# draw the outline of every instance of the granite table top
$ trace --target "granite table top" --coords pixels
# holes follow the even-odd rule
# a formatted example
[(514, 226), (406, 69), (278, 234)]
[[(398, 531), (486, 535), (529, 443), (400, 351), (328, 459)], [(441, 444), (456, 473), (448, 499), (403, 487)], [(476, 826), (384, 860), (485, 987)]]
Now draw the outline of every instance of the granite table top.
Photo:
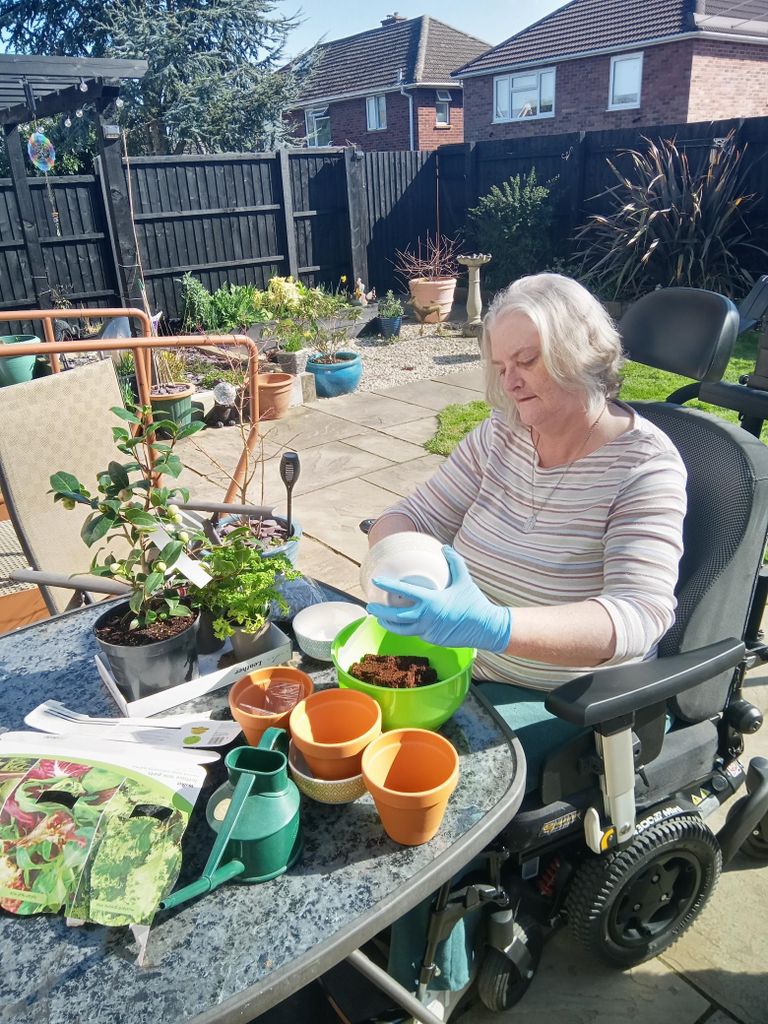
[[(231, 1022), (252, 1019), (335, 964), (455, 874), (499, 832), (515, 813), (523, 796), (522, 753), (517, 740), (472, 690), (463, 706), (441, 730), (460, 753), (460, 779), (437, 837), (421, 847), (400, 847), (385, 835), (369, 795), (345, 806), (320, 805), (302, 796), (303, 858), (283, 876), (259, 885), (226, 884), (200, 899), (171, 911), (159, 912), (153, 923), (143, 966), (136, 965), (136, 946), (129, 930), (92, 925), (68, 927), (60, 914), (19, 918), (0, 910), (0, 1023), (9, 1024), (69, 1024), (73, 1021), (136, 1024), (159, 1021)], [(90, 628), (102, 610), (98, 606), (58, 616), (0, 638), (0, 731), (25, 728), (23, 717), (43, 700), (54, 696), (73, 709), (92, 715), (117, 715), (117, 709), (98, 676), (93, 658), (97, 648)], [(212, 765), (184, 838), (184, 864), (177, 886), (199, 877), (213, 839), (203, 814), (208, 797), (225, 777), (222, 765)], [(297, 656), (297, 663), (320, 685), (336, 682), (332, 667)], [(226, 689), (181, 707), (179, 711), (226, 706)], [(339, 593), (329, 588), (326, 597), (338, 600)]]

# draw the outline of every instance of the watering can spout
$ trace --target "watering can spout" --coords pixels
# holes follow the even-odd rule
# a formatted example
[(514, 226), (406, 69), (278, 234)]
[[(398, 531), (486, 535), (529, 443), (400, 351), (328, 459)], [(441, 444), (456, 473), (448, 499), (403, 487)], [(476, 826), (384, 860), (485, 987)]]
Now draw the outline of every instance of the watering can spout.
[(234, 860), (218, 868), (209, 875), (204, 875), (199, 879), (169, 895), (160, 903), (159, 910), (171, 909), (192, 899), (206, 894), (225, 882), (231, 880), (244, 872), (244, 863), (238, 860)]

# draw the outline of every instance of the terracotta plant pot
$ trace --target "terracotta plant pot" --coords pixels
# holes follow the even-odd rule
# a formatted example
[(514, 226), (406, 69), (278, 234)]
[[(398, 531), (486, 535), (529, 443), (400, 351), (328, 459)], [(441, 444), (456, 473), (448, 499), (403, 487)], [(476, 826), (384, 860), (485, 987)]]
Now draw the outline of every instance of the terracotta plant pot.
[(294, 380), (294, 374), (278, 372), (266, 374), (258, 374), (259, 404), (259, 417), (263, 420), (279, 419), (286, 415), (290, 406)]
[(408, 282), (412, 300), (412, 307), (418, 320), (425, 323), (441, 323), (448, 319), (453, 303), (456, 284), (456, 277), (431, 279), (417, 278)]
[(439, 830), (449, 798), (455, 789), (459, 778), (458, 755), (452, 744), (438, 733), (417, 729), (402, 729), (382, 734), (365, 749), (362, 759), (362, 771), (366, 786), (373, 798), (385, 831), (395, 842), (405, 845), (419, 845), (430, 840)]
[[(256, 746), (266, 729), (272, 727), (289, 730), (289, 718), (297, 703), (312, 694), (314, 689), (312, 680), (305, 672), (286, 666), (272, 666), (247, 674), (236, 681), (231, 688), (229, 694), (229, 704), (232, 715), (241, 727), (248, 743)], [(283, 711), (277, 711), (272, 714), (260, 714), (248, 708), (268, 710), (269, 699), (268, 694), (269, 688), (282, 683), (298, 684), (301, 688), (300, 694), (294, 702)]]
[(290, 717), (290, 731), (294, 742), (312, 772), (317, 778), (330, 780), (345, 779), (360, 774), (362, 754), (367, 745), (381, 733), (381, 709), (375, 700), (357, 691), (329, 689), (313, 694), (294, 708)]

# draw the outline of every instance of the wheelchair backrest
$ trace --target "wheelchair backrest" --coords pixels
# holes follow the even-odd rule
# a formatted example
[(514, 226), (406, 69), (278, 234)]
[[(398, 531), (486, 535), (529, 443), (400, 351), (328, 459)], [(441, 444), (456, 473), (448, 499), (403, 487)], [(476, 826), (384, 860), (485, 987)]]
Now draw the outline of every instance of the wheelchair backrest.
[[(744, 429), (707, 413), (670, 404), (637, 402), (632, 405), (667, 434), (679, 450), (688, 471), (688, 508), (684, 525), (684, 552), (681, 560), (677, 590), (678, 605), (675, 622), (660, 643), (659, 652), (662, 656), (693, 649), (722, 638), (744, 636), (758, 572), (762, 563), (768, 529), (768, 448)], [(696, 722), (717, 714), (725, 705), (732, 676), (729, 671), (679, 696), (672, 703), (672, 712), (683, 721)]]
[(631, 305), (622, 318), (619, 328), (625, 352), (630, 359), (659, 369), (679, 374), (700, 381), (719, 381), (729, 361), (740, 327), (739, 312), (729, 298), (718, 293), (701, 289), (680, 287), (661, 289), (647, 294)]

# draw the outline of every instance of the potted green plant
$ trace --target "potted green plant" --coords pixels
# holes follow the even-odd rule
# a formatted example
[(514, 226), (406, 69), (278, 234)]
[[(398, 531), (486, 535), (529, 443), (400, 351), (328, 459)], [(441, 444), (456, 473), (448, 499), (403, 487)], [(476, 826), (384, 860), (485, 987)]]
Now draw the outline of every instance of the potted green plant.
[(151, 403), (153, 415), (162, 419), (172, 421), (182, 428), (192, 423), (192, 398), (196, 387), (188, 381), (188, 375), (185, 362), (180, 353), (176, 352), (158, 350), (152, 357), (154, 382), (151, 388)]
[(403, 313), (403, 304), (394, 294), (392, 290), (388, 290), (384, 298), (378, 303), (378, 332), (381, 337), (386, 338), (399, 337)]
[(411, 305), (418, 320), (423, 323), (441, 323), (448, 319), (451, 310), (457, 281), (458, 265), (457, 261), (458, 241), (437, 233), (433, 239), (428, 233), (424, 245), (419, 238), (415, 252), (408, 248), (403, 251), (396, 251), (395, 272), (407, 281), (411, 297)]
[(280, 581), (297, 579), (302, 576), (285, 555), (266, 556), (253, 546), (250, 528), (242, 526), (228, 533), (219, 544), (208, 545), (199, 553), (202, 565), (212, 580), (203, 587), (191, 587), (189, 595), (190, 605), (202, 614), (200, 652), (206, 653), (221, 645), (230, 637), (235, 656), (242, 661), (261, 652), (270, 620), (270, 609), (273, 601), (285, 612), (288, 607), (278, 588)]
[(292, 320), (284, 320), (278, 324), (275, 333), (278, 348), (270, 355), (282, 371), (296, 375), (305, 372), (307, 360), (311, 351), (311, 346), (314, 336), (308, 324), (297, 323)]
[[(182, 427), (170, 420), (155, 422), (152, 434), (132, 436), (128, 425), (140, 426), (142, 421), (135, 411), (119, 407), (111, 410), (124, 424), (112, 427), (117, 449), (130, 458), (126, 463), (113, 461), (98, 475), (95, 490), (90, 490), (74, 476), (62, 470), (49, 477), (54, 500), (70, 510), (81, 504), (90, 508), (80, 534), (89, 548), (103, 541), (90, 566), (90, 573), (123, 582), (131, 588), (127, 601), (111, 606), (94, 622), (94, 635), (107, 659), (115, 681), (128, 699), (134, 700), (198, 676), (196, 636), (199, 618), (184, 595), (190, 583), (177, 564), (184, 553), (190, 553), (194, 537), (186, 530), (174, 498), (188, 499), (186, 488), (153, 486), (153, 472), (178, 477), (183, 465), (173, 450), (177, 442), (197, 432), (204, 425), (196, 423)], [(157, 443), (155, 430), (166, 432), (170, 440)], [(151, 466), (148, 448), (153, 450), (157, 461)], [(141, 410), (145, 419), (150, 410)], [(165, 537), (158, 536), (158, 526)]]

